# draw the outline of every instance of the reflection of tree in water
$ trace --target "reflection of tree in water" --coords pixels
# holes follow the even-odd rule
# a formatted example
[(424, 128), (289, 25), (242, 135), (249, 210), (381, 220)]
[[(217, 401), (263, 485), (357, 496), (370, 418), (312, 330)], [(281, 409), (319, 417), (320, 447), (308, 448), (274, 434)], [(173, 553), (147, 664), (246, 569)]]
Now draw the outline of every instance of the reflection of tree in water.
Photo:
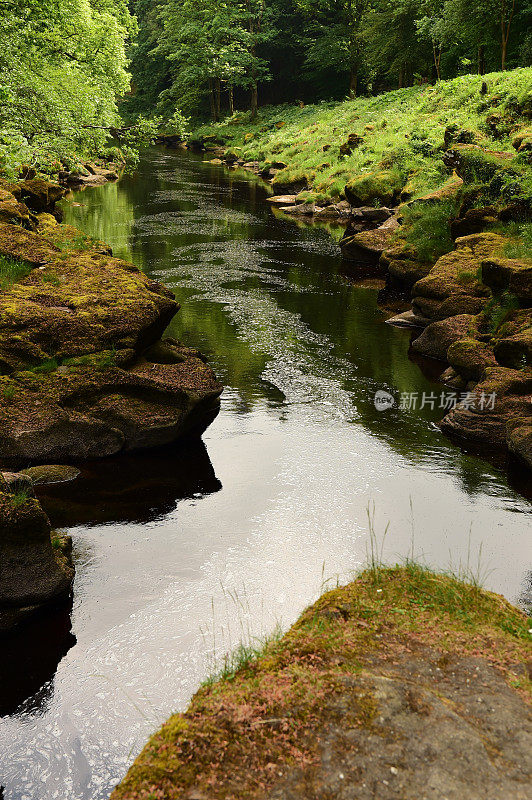
[(71, 527), (82, 524), (129, 522), (150, 522), (163, 517), (175, 508), (180, 500), (218, 492), (222, 487), (216, 476), (204, 444), (199, 440), (149, 451), (136, 453), (84, 464), (81, 475), (75, 482), (40, 487), (39, 498), (54, 527)]
[[(265, 201), (266, 192), (252, 175), (198, 163), (194, 156), (157, 153), (141, 163), (139, 173), (123, 180), (118, 187), (104, 187), (82, 196), (86, 209), (70, 209), (70, 219), (91, 233), (104, 237), (151, 275), (160, 276), (175, 292), (183, 307), (170, 326), (170, 333), (205, 352), (223, 383), (231, 389), (232, 412), (244, 414), (260, 404), (278, 407), (283, 395), (272, 377), (281, 348), (294, 360), (295, 365), (314, 370), (315, 376), (335, 383), (352, 398), (359, 423), (410, 463), (434, 465), (450, 474), (458, 475), (467, 493), (508, 491), (493, 479), (496, 471), (487, 463), (468, 456), (434, 429), (444, 412), (438, 408), (379, 413), (372, 402), (377, 389), (389, 390), (397, 397), (402, 393), (442, 393), (434, 365), (414, 363), (409, 356), (410, 332), (383, 324), (385, 316), (377, 305), (377, 289), (354, 285), (341, 276), (343, 266), (337, 246), (326, 232), (304, 227), (300, 230), (289, 220), (274, 217)], [(126, 227), (129, 231), (128, 250), (122, 251)], [(315, 346), (316, 338), (323, 337), (330, 347)], [(267, 345), (272, 336), (277, 338), (273, 349)], [(112, 225), (119, 226), (115, 241)]]
[(59, 663), (76, 642), (75, 636), (71, 633), (70, 608), (66, 607), (39, 616), (17, 633), (2, 641), (2, 655), (0, 661), (0, 717), (16, 714), (45, 714), (53, 696), (54, 686), (54, 677)]

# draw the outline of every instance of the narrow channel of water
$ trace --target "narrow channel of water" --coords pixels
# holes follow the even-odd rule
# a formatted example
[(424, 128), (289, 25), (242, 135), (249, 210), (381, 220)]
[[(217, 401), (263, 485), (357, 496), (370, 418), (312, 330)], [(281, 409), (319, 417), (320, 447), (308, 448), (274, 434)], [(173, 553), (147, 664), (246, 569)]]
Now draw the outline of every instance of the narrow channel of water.
[(410, 333), (385, 325), (373, 285), (355, 285), (344, 278), (337, 244), (327, 231), (297, 225), (270, 212), (263, 187), (254, 177), (211, 165), (189, 154), (154, 150), (145, 156), (136, 174), (117, 183), (75, 194), (66, 207), (66, 221), (111, 244), (116, 254), (130, 259), (174, 290), (183, 306), (169, 332), (207, 353), (225, 388), (221, 414), (198, 445), (85, 465), (82, 479), (71, 486), (47, 490), (41, 498), (55, 525), (68, 528), (74, 539), (77, 570), (71, 628), (64, 612), (38, 624), (4, 652), (0, 669), (0, 779), (10, 800), (104, 800), (153, 730), (173, 711), (183, 709), (216, 658), (243, 638), (266, 634), (279, 623), (286, 628), (327, 582), (346, 581), (365, 560), (368, 543), (367, 507), (374, 507), (377, 536), (389, 525), (382, 552), (388, 560), (413, 554), (439, 568), (468, 566), (483, 577), (486, 586), (517, 602), (530, 592), (530, 503), (510, 486), (504, 472), (450, 444), (433, 425), (443, 412), (437, 409), (376, 411), (375, 391), (442, 393), (442, 386), (429, 380), (408, 355)]

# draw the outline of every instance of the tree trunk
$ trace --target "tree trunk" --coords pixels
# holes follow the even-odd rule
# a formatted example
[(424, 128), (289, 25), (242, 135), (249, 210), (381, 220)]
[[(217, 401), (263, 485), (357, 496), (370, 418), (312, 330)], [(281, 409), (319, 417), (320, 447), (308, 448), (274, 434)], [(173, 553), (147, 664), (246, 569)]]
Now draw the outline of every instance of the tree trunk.
[(350, 79), (349, 90), (350, 98), (353, 99), (357, 96), (358, 80), (358, 70), (356, 66), (351, 66), (350, 73)]
[(481, 43), (478, 47), (478, 75), (485, 75), (485, 45)]
[(501, 70), (505, 71), (507, 53), (507, 49), (511, 26), (516, 7), (516, 0), (512, 0), (512, 2), (508, 19), (506, 21), (506, 0), (501, 0), (501, 16), (500, 20), (501, 32)]
[(437, 81), (441, 81), (441, 73), (440, 69), (441, 57), (441, 47), (437, 48), (435, 44), (433, 44), (434, 63), (436, 71)]
[(256, 83), (253, 83), (251, 90), (251, 119), (255, 119), (257, 114), (258, 102), (258, 88)]
[(398, 81), (398, 88), (403, 88), (404, 84), (404, 68), (403, 64), (400, 68), (399, 72)]
[(221, 110), (221, 82), (218, 77), (215, 81), (215, 98), (216, 118), (217, 122), (220, 118)]
[(211, 117), (212, 121), (217, 121), (216, 114), (216, 106), (214, 90), (213, 83), (211, 79), (209, 79), (209, 91), (210, 109)]
[(230, 85), (229, 88), (229, 107), (230, 115), (234, 115), (234, 89), (232, 85)]

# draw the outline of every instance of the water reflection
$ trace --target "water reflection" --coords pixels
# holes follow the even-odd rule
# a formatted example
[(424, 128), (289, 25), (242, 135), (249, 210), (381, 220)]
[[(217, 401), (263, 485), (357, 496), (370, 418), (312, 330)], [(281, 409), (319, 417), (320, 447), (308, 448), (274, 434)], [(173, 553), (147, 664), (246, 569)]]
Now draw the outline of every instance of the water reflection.
[(47, 710), (53, 696), (55, 674), (60, 661), (77, 642), (71, 631), (70, 608), (64, 607), (38, 617), (20, 631), (2, 641), (0, 664), (0, 717), (15, 714), (25, 715), (44, 714)]
[(174, 510), (178, 502), (185, 499), (198, 498), (219, 491), (222, 487), (216, 476), (203, 441), (190, 441), (178, 447), (174, 445), (154, 451), (143, 452), (81, 465), (81, 476), (72, 483), (38, 487), (38, 495), (54, 527), (71, 527), (79, 525), (93, 525), (131, 522), (148, 523), (160, 519)]

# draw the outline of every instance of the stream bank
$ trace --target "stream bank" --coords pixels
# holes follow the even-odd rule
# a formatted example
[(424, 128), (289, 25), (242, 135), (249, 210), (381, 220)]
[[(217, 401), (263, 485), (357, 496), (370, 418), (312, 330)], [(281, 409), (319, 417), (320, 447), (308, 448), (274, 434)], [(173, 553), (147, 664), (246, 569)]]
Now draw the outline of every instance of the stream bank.
[(324, 578), (349, 582), (366, 559), (368, 503), (374, 503), (378, 540), (389, 522), (382, 558), (392, 562), (410, 552), (441, 569), (468, 565), (492, 589), (519, 604), (528, 600), (529, 504), (500, 469), (453, 446), (434, 427), (439, 411), (429, 408), (376, 410), (375, 391), (428, 393), (439, 390), (426, 364), (423, 373), (409, 357), (409, 332), (384, 324), (375, 286), (345, 282), (337, 245), (326, 230), (303, 227), (270, 214), (263, 187), (252, 175), (203, 162), (192, 154), (153, 149), (145, 154), (135, 175), (69, 196), (63, 204), (66, 223), (112, 246), (116, 257), (139, 267), (150, 278), (170, 287), (181, 307), (166, 334), (207, 354), (212, 368), (226, 388), (221, 412), (200, 441), (79, 463), (81, 474), (75, 481), (35, 487), (53, 528), (67, 528), (72, 538), (76, 568), (71, 626), (60, 608), (31, 629), (32, 653), (23, 639), (9, 640), (9, 663), (1, 664), (0, 770), (7, 800), (53, 800), (58, 797), (105, 800), (151, 735), (174, 710), (184, 710), (214, 661), (244, 637), (261, 638), (278, 622), (286, 630), (322, 591)]
[[(185, 437), (199, 438), (218, 413), (222, 388), (200, 353), (171, 338), (160, 338), (179, 308), (172, 293), (159, 283), (145, 277), (137, 267), (113, 257), (109, 246), (57, 221), (56, 203), (65, 193), (60, 186), (32, 176), (14, 184), (1, 182), (0, 261), (0, 459), (4, 466), (57, 465), (166, 445)], [(15, 476), (10, 484), (0, 472), (1, 538), (0, 634), (10, 631), (35, 612), (70, 594), (73, 574), (62, 539), (52, 533), (48, 519), (34, 498), (31, 476)], [(101, 172), (97, 184), (106, 184), (110, 176)]]
[(511, 74), (495, 73), (483, 78), (473, 76), (341, 103), (296, 108), (287, 106), (266, 108), (256, 121), (238, 113), (218, 124), (203, 127), (190, 136), (190, 146), (216, 156), (214, 161), (258, 173), (272, 185), (270, 204), (292, 217), (313, 222), (329, 221), (348, 226), (340, 244), (344, 258), (357, 264), (373, 265), (375, 273), (387, 279), (382, 303), (401, 297), (411, 302), (411, 310), (388, 321), (413, 328), (413, 350), (442, 362), (441, 379), (452, 397), (439, 426), (444, 432), (465, 445), (512, 455), (526, 471), (532, 467), (532, 199), (530, 70), (518, 70)]

